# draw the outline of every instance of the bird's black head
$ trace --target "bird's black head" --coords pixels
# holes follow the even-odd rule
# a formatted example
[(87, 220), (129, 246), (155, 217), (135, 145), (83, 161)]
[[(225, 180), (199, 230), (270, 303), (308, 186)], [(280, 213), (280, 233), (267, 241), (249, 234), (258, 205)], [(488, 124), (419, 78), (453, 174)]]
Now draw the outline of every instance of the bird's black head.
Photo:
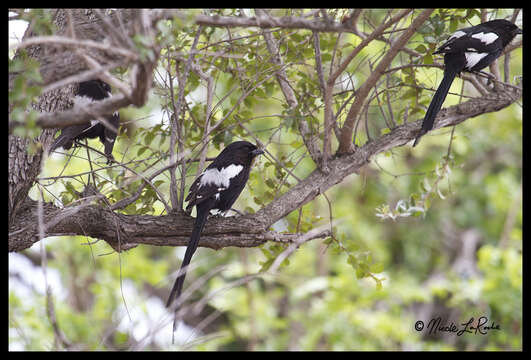
[(85, 96), (90, 98), (94, 100), (102, 100), (111, 96), (111, 88), (109, 84), (98, 79), (94, 80), (85, 81), (79, 83), (78, 90), (76, 95), (81, 96)]
[(496, 20), (489, 21), (482, 24), (487, 26), (493, 29), (502, 36), (503, 46), (505, 46), (517, 35), (523, 33), (521, 29), (513, 23), (507, 20), (503, 19), (494, 19)]
[(255, 145), (249, 142), (245, 141), (237, 141), (232, 143), (225, 147), (223, 151), (218, 155), (218, 158), (233, 158), (234, 162), (246, 164), (250, 164), (255, 157), (265, 152), (261, 149), (260, 149)]
[(498, 19), (496, 20), (492, 20), (491, 23), (495, 23), (496, 25), (497, 26), (503, 29), (507, 32), (509, 32), (515, 35), (520, 34), (522, 34), (522, 30), (519, 28), (513, 23), (507, 20), (503, 19)]

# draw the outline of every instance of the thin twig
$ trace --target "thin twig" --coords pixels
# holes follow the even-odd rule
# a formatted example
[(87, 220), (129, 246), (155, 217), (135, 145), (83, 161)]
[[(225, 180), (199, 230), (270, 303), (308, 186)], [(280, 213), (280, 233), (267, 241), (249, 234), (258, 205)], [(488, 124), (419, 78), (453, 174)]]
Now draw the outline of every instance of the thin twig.
[(278, 255), (275, 260), (269, 268), (267, 273), (275, 274), (280, 266), (284, 260), (288, 257), (303, 243), (316, 238), (322, 238), (327, 237), (331, 235), (331, 231), (329, 229), (332, 225), (332, 223), (323, 225), (313, 229), (295, 239), (288, 247), (288, 248)]
[[(175, 156), (175, 146), (178, 139), (179, 152), (184, 151), (183, 123), (179, 122), (183, 101), (184, 103), (184, 94), (185, 88), (193, 60), (194, 56), (193, 52), (197, 45), (203, 27), (199, 26), (196, 33), (187, 62), (186, 62), (182, 79), (177, 72), (179, 90), (177, 102), (174, 107), (175, 111), (173, 117), (169, 117), (174, 121), (171, 122), (172, 128), (170, 142), (170, 162), (174, 163), (176, 159)], [(182, 177), (180, 189), (180, 197), (177, 193), (177, 187), (175, 173), (176, 168), (170, 169), (170, 196), (173, 209), (183, 209), (185, 184), (184, 177)], [(181, 173), (184, 175), (186, 171), (184, 162), (181, 162)], [(176, 64), (176, 72), (178, 69), (178, 64)]]
[(63, 347), (67, 349), (71, 347), (71, 343), (66, 338), (64, 334), (59, 327), (55, 313), (55, 308), (52, 294), (52, 290), (48, 283), (47, 270), (47, 257), (44, 238), (45, 238), (45, 229), (43, 209), (43, 196), (42, 189), (40, 189), (40, 196), (38, 199), (37, 213), (40, 244), (41, 262), (41, 267), (43, 272), (46, 301), (46, 314), (52, 326), (55, 340), (60, 342)]

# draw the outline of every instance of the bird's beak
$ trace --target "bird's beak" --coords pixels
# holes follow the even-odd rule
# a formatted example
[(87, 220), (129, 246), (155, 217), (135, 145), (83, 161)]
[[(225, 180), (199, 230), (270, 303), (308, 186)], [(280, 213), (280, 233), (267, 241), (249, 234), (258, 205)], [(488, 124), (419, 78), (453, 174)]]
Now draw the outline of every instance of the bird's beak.
[(256, 149), (254, 150), (250, 153), (254, 156), (257, 156), (265, 153), (264, 152), (262, 149)]

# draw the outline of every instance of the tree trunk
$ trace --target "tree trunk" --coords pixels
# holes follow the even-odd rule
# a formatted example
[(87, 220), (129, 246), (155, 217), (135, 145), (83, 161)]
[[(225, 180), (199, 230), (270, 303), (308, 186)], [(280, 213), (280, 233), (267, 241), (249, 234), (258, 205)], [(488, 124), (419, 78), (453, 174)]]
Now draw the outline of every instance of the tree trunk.
[[(14, 220), (28, 196), (28, 193), (40, 171), (43, 158), (43, 148), (47, 148), (51, 144), (56, 130), (43, 130), (40, 136), (35, 139), (22, 138), (9, 134), (8, 139), (8, 164), (9, 168), (8, 181), (8, 198), (9, 226), (11, 229)], [(40, 63), (40, 70), (45, 85), (76, 73), (87, 68), (85, 62), (70, 49), (64, 49), (51, 46), (32, 45), (26, 48), (27, 54)], [(72, 28), (76, 29), (75, 37), (100, 41), (105, 37), (101, 30), (101, 20), (95, 16), (92, 10), (84, 9), (50, 9), (53, 22), (57, 29), (55, 35), (63, 35), (69, 31), (68, 18), (72, 19), (74, 23)], [(72, 107), (73, 84), (42, 94), (37, 101), (32, 107), (40, 112), (52, 112), (63, 111)], [(27, 152), (32, 143), (41, 143), (43, 147), (38, 147), (34, 153)], [(23, 40), (35, 35), (30, 25), (24, 35)], [(10, 73), (9, 85), (10, 89), (14, 78)], [(98, 56), (98, 59), (105, 60), (106, 56)]]

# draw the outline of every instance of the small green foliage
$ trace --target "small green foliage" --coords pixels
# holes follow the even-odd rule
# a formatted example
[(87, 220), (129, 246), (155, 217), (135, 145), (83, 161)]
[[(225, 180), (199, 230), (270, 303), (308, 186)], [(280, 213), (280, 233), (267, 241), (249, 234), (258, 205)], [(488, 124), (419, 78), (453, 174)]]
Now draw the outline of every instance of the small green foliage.
[[(260, 266), (260, 272), (266, 272), (274, 262), (281, 253), (286, 250), (287, 245), (275, 243), (275, 244), (264, 245), (260, 246), (260, 250), (265, 257), (265, 260), (259, 262)], [(288, 266), (290, 262), (288, 257), (280, 264), (280, 267)]]
[(17, 136), (22, 137), (34, 138), (39, 135), (40, 130), (36, 125), (36, 120), (39, 114), (37, 111), (31, 108), (31, 104), (34, 103), (41, 92), (42, 88), (38, 85), (42, 80), (39, 69), (39, 63), (33, 59), (27, 56), (26, 51), (19, 51), (18, 57), (9, 60), (9, 72), (13, 77), (13, 85), (9, 92), (9, 109), (11, 109), (9, 121), (16, 124), (12, 132)]
[(430, 207), (432, 200), (438, 197), (444, 201), (446, 198), (441, 189), (441, 183), (445, 180), (449, 182), (451, 173), (451, 166), (453, 157), (451, 155), (449, 159), (445, 158), (442, 162), (437, 165), (431, 174), (423, 178), (419, 183), (420, 193), (411, 193), (409, 200), (399, 200), (396, 204), (393, 211), (389, 205), (385, 204), (376, 208), (376, 216), (382, 219), (390, 219), (395, 220), (400, 217), (404, 217), (425, 215)]

